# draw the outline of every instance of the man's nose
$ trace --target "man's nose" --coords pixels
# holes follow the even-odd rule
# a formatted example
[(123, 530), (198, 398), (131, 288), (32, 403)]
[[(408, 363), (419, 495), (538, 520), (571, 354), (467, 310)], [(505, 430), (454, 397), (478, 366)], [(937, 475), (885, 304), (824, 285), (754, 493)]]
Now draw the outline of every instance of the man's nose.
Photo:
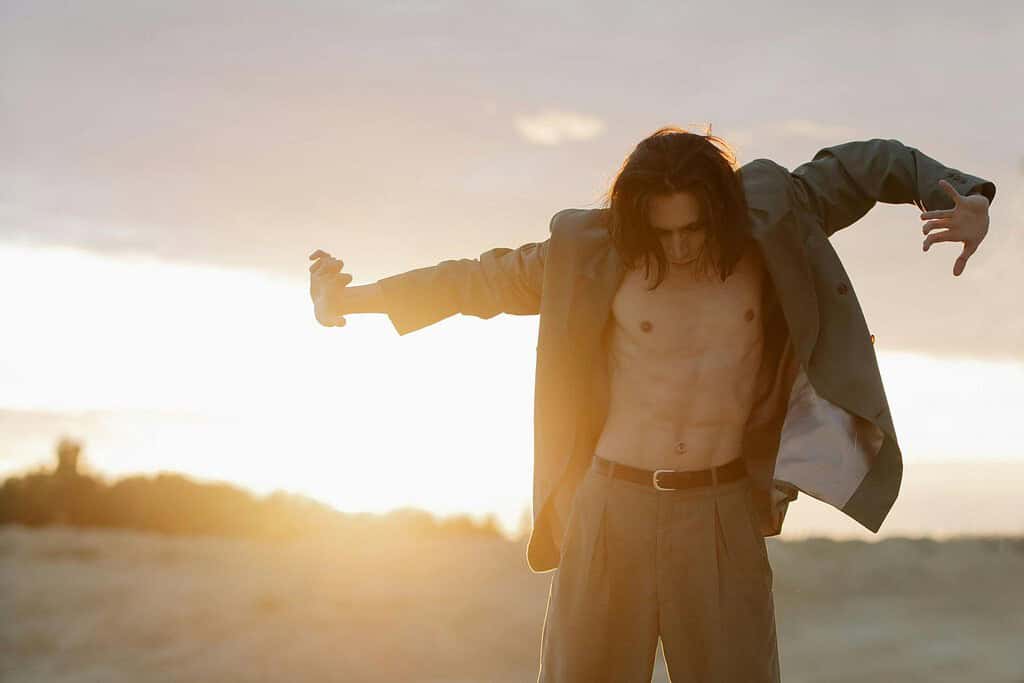
[(683, 256), (684, 249), (683, 251), (684, 240), (682, 234), (677, 232), (673, 236), (672, 244), (674, 253), (677, 258)]

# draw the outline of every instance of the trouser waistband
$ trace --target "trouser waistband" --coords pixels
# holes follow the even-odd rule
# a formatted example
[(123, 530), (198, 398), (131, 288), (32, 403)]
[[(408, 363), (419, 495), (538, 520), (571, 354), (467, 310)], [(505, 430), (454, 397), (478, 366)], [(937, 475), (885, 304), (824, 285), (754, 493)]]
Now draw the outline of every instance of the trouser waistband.
[(609, 460), (595, 454), (591, 465), (592, 469), (599, 474), (643, 484), (658, 490), (677, 490), (708, 486), (715, 483), (725, 483), (738, 480), (747, 475), (744, 458), (739, 457), (726, 464), (700, 470), (677, 470), (665, 469), (649, 470), (635, 467)]

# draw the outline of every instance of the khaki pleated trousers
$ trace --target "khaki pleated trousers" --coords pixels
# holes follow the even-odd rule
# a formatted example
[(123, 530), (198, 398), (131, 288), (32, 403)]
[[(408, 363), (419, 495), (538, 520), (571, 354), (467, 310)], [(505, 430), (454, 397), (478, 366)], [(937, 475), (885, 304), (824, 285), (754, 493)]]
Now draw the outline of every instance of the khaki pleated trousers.
[(778, 683), (780, 676), (772, 584), (773, 576), (763, 536), (758, 532), (748, 478), (677, 491), (660, 491), (640, 484), (605, 476), (589, 469), (575, 494), (566, 528), (559, 568), (553, 573), (543, 630), (538, 683), (650, 683), (659, 636), (672, 683)]

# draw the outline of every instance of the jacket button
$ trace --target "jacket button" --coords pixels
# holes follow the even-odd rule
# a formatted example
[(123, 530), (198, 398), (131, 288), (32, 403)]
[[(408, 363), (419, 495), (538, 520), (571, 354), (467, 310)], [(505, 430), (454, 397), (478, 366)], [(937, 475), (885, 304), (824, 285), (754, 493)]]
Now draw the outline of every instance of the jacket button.
[(846, 283), (842, 282), (837, 285), (836, 291), (841, 295), (847, 294), (848, 290)]

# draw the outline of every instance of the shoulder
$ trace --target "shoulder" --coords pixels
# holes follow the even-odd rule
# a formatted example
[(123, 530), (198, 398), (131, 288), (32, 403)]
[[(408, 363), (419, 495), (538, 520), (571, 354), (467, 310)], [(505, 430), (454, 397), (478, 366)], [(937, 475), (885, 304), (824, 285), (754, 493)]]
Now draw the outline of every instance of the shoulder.
[(790, 170), (769, 158), (757, 158), (743, 165), (737, 172), (741, 180), (750, 215), (755, 224), (767, 222), (772, 224), (794, 208), (794, 190)]
[(790, 170), (769, 158), (757, 158), (740, 167), (737, 172), (750, 202), (751, 194), (755, 200), (775, 193), (780, 189), (788, 185), (790, 176)]
[(605, 231), (608, 214), (608, 210), (603, 208), (593, 209), (565, 208), (555, 213), (551, 219), (550, 231), (553, 235), (562, 234), (570, 235), (591, 232), (600, 230)]
[(552, 219), (550, 228), (553, 243), (565, 244), (569, 248), (586, 250), (600, 247), (610, 240), (607, 224), (609, 213), (608, 209), (588, 209), (568, 208), (557, 212)]
[(609, 211), (605, 209), (589, 209), (569, 208), (556, 212), (551, 219), (549, 257), (552, 262), (559, 263), (565, 268), (572, 269), (571, 263), (584, 261), (609, 246), (611, 241), (607, 225)]

